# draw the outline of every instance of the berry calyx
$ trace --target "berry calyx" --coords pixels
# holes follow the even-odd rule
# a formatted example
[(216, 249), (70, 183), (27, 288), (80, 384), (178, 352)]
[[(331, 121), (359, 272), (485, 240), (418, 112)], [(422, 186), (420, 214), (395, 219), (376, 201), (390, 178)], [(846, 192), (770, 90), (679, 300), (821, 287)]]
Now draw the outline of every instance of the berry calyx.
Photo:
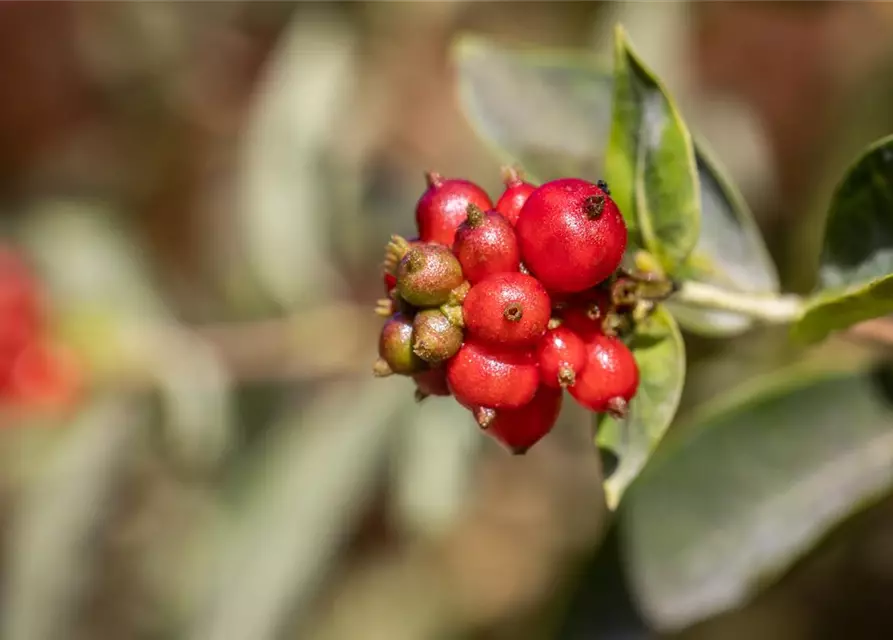
[(493, 437), (516, 455), (522, 455), (552, 430), (560, 413), (563, 395), (560, 389), (542, 385), (529, 403), (518, 409), (502, 409), (495, 411), (495, 416), (489, 423), (486, 433)]
[(445, 369), (440, 368), (434, 368), (414, 374), (413, 379), (416, 385), (415, 398), (418, 403), (430, 396), (447, 396), (451, 395), (447, 382)]
[(460, 263), (466, 278), (470, 283), (475, 284), (487, 276), (495, 273), (519, 271), (520, 253), (516, 236), (510, 222), (496, 211), (485, 212), (474, 204), (469, 204), (467, 212), (467, 217), (457, 230), (453, 251)]
[(445, 179), (439, 174), (430, 172), (425, 175), (428, 187), (419, 200), (416, 209), (416, 219), (420, 239), (425, 242), (433, 242), (452, 247), (455, 239), (456, 230), (466, 218), (468, 205), (473, 204), (483, 210), (490, 210), (493, 206), (491, 200), (485, 191), (470, 181), (458, 179)]
[(537, 353), (541, 380), (544, 385), (556, 388), (573, 386), (586, 364), (587, 358), (587, 350), (584, 341), (572, 330), (564, 326), (549, 330), (539, 342)]
[(512, 167), (504, 167), (502, 172), (505, 189), (496, 204), (496, 210), (501, 214), (514, 226), (517, 222), (521, 210), (532, 192), (536, 189), (535, 185), (525, 182), (522, 178), (519, 171)]
[(549, 291), (569, 293), (583, 291), (598, 284), (609, 277), (620, 264), (627, 242), (627, 229), (619, 210), (611, 198), (597, 185), (576, 178), (566, 178), (545, 183), (530, 194), (520, 213), (516, 227), (522, 258), (527, 267)]
[(534, 277), (516, 272), (491, 275), (472, 287), (463, 304), (463, 311), (466, 327), (471, 337), (488, 343), (509, 347), (532, 345), (544, 334), (550, 319), (551, 309), (549, 295), (543, 286)]
[(382, 329), (379, 340), (379, 358), (373, 366), (373, 372), (378, 378), (394, 374), (409, 375), (425, 369), (425, 362), (415, 354), (412, 347), (413, 329), (413, 320), (408, 316), (398, 312), (391, 316), (385, 323)]
[(398, 264), (396, 271), (397, 282), (396, 289), (401, 297), (412, 305), (420, 307), (433, 307), (449, 302), (452, 291), (465, 281), (459, 262), (446, 246), (433, 244), (420, 244), (408, 250)]
[(413, 321), (413, 336), (412, 349), (416, 355), (430, 364), (438, 364), (454, 356), (461, 346), (463, 338), (463, 332), (461, 328), (452, 323), (446, 315), (436, 308), (418, 312)]
[(471, 340), (466, 340), (456, 355), (446, 362), (447, 380), (452, 393), (460, 403), (475, 410), (481, 407), (493, 409), (522, 407), (532, 399), (539, 384), (539, 376), (533, 351), (499, 349)]
[(583, 406), (595, 412), (608, 413), (617, 418), (625, 418), (629, 401), (635, 396), (639, 383), (639, 370), (632, 353), (620, 339), (602, 335), (594, 338), (586, 344), (586, 363), (576, 382), (569, 390), (572, 396)]

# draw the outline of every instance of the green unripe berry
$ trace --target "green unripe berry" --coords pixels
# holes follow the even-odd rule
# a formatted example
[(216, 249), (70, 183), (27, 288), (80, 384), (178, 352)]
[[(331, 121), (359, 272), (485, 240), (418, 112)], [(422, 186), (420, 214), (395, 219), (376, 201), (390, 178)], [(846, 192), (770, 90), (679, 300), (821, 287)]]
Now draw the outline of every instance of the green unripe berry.
[(450, 249), (443, 245), (425, 244), (410, 248), (400, 261), (396, 270), (397, 285), (396, 289), (401, 297), (412, 305), (419, 307), (436, 307), (449, 301), (452, 291), (464, 282), (462, 268)]
[(461, 347), (463, 339), (463, 330), (451, 322), (449, 318), (436, 308), (419, 312), (415, 317), (413, 324), (413, 350), (416, 355), (430, 364), (439, 364), (452, 357)]
[(413, 319), (399, 312), (391, 316), (385, 323), (380, 334), (379, 345), (379, 358), (373, 367), (373, 371), (376, 375), (381, 377), (392, 374), (412, 375), (426, 368), (426, 363), (413, 352)]

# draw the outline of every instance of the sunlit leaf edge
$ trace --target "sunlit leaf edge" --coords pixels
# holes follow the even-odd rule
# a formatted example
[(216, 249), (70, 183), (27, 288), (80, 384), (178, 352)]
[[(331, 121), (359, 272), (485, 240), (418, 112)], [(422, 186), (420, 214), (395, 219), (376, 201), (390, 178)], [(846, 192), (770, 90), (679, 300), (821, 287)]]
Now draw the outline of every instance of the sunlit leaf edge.
[[(674, 256), (668, 255), (662, 240), (658, 238), (650, 220), (640, 214), (639, 200), (642, 198), (639, 186), (643, 176), (633, 166), (632, 187), (632, 196), (636, 203), (631, 210), (636, 223), (629, 226), (641, 236), (642, 244), (658, 258), (670, 274), (674, 274), (695, 248), (700, 234), (700, 217), (701, 213), (700, 188), (695, 155), (694, 141), (688, 127), (671, 94), (662, 80), (634, 49), (625, 28), (619, 22), (614, 29), (615, 77), (620, 71), (624, 60), (628, 60), (638, 67), (639, 71), (652, 82), (665, 100), (669, 115), (681, 131), (684, 144), (685, 161), (691, 181), (691, 200), (692, 218), (689, 222), (686, 239), (687, 249), (679, 252)], [(617, 144), (615, 132), (616, 117), (612, 116), (612, 124), (608, 145), (609, 149)], [(614, 107), (616, 113), (617, 105), (615, 100)]]

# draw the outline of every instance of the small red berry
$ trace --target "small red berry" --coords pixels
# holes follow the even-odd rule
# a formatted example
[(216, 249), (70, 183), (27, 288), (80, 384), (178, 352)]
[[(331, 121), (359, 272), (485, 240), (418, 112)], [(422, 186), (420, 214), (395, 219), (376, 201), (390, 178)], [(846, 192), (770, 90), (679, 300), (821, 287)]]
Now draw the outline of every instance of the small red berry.
[(389, 273), (385, 272), (383, 274), (383, 279), (385, 291), (386, 294), (390, 294), (392, 290), (396, 287), (397, 280), (395, 276)]
[(2, 394), (16, 404), (28, 407), (60, 408), (69, 407), (76, 403), (82, 389), (81, 370), (74, 356), (68, 350), (43, 342), (36, 342), (25, 348), (16, 358)]
[(470, 336), (485, 342), (508, 347), (533, 344), (545, 333), (550, 318), (551, 305), (548, 293), (538, 280), (530, 276), (517, 272), (491, 275), (472, 287), (468, 293), (463, 304), (463, 313), (467, 330)]
[(464, 283), (464, 277), (461, 266), (448, 247), (437, 244), (420, 244), (409, 249), (400, 261), (396, 270), (397, 283), (396, 288), (400, 296), (412, 305), (420, 307), (434, 307), (448, 302), (452, 291)]
[(517, 170), (509, 167), (503, 170), (504, 182), (506, 188), (496, 204), (496, 210), (500, 213), (514, 226), (517, 222), (521, 210), (530, 195), (536, 188), (536, 186), (522, 180)]
[(489, 210), (494, 206), (487, 193), (478, 186), (468, 180), (452, 179), (446, 180), (439, 173), (426, 173), (428, 187), (419, 200), (416, 209), (416, 219), (420, 239), (425, 242), (433, 242), (452, 247), (454, 242), (456, 230), (465, 219), (468, 205), (473, 204), (484, 210)]
[(585, 366), (587, 358), (587, 351), (585, 343), (577, 333), (564, 325), (548, 331), (540, 341), (537, 353), (541, 380), (543, 384), (552, 387), (565, 387), (573, 385)]
[(446, 363), (447, 380), (451, 391), (458, 401), (465, 406), (474, 409), (481, 407), (496, 409), (522, 407), (533, 398), (539, 383), (539, 376), (533, 351), (498, 349), (472, 341), (466, 341), (455, 356)]
[(639, 370), (633, 355), (626, 345), (618, 338), (601, 335), (596, 337), (587, 343), (587, 362), (582, 372), (577, 378), (576, 382), (569, 390), (572, 396), (583, 406), (595, 412), (606, 412), (618, 417), (626, 416), (628, 403), (636, 393), (639, 383)]
[(603, 323), (610, 309), (611, 301), (609, 292), (601, 289), (593, 289), (568, 297), (564, 302), (560, 314), (562, 325), (578, 334), (585, 342), (603, 333)]
[(613, 273), (619, 265), (627, 244), (627, 229), (619, 210), (611, 198), (599, 186), (580, 179), (568, 178), (549, 182), (537, 188), (529, 197), (521, 211), (516, 227), (523, 261), (533, 274), (537, 276), (548, 290), (556, 292), (579, 292), (599, 284)]
[(562, 390), (542, 385), (529, 403), (518, 409), (500, 409), (495, 412), (495, 416), (486, 428), (486, 433), (500, 442), (516, 455), (521, 455), (551, 431), (556, 422), (560, 412), (562, 401)]
[(413, 375), (413, 379), (416, 385), (416, 390), (415, 394), (416, 400), (420, 402), (429, 396), (447, 396), (451, 395), (447, 382), (445, 369), (441, 368), (434, 368)]
[(467, 218), (457, 230), (453, 251), (462, 267), (465, 276), (473, 285), (493, 273), (518, 272), (520, 264), (520, 255), (517, 238), (511, 225), (501, 214), (495, 211), (485, 212), (474, 204), (468, 206)]

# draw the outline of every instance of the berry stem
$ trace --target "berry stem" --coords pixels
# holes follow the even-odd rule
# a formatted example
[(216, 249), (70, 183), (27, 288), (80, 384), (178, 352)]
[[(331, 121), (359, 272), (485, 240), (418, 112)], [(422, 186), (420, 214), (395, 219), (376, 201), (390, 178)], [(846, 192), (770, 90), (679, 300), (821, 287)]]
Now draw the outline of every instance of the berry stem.
[(444, 304), (440, 308), (440, 310), (454, 326), (461, 328), (465, 328), (464, 315), (461, 305)]
[(407, 240), (401, 236), (397, 235), (392, 235), (385, 249), (385, 256), (383, 264), (384, 271), (390, 275), (395, 276), (397, 267), (400, 261), (408, 251), (410, 246)]
[(575, 373), (570, 367), (564, 366), (559, 369), (558, 378), (559, 385), (564, 388), (575, 385)]
[(804, 307), (803, 298), (793, 294), (756, 294), (740, 292), (733, 292), (708, 284), (692, 281), (685, 281), (670, 300), (686, 306), (735, 312), (768, 324), (787, 324), (795, 321), (801, 316)]
[(383, 298), (376, 301), (375, 314), (387, 318), (395, 312), (395, 308), (394, 301), (390, 298)]
[(481, 429), (487, 429), (496, 417), (496, 412), (493, 408), (479, 407), (474, 410), (474, 416)]
[(605, 196), (601, 194), (598, 194), (587, 197), (584, 204), (586, 213), (589, 219), (592, 220), (598, 219), (603, 214), (605, 203)]
[(502, 166), (501, 173), (503, 182), (506, 187), (516, 186), (522, 182), (522, 175), (519, 169), (510, 165)]
[(431, 171), (425, 172), (425, 179), (428, 187), (438, 188), (442, 185), (444, 180), (442, 175), (439, 173)]
[(521, 455), (525, 455), (528, 451), (530, 447), (514, 447), (511, 449), (511, 453), (518, 456)]
[(385, 360), (380, 358), (374, 362), (372, 369), (373, 375), (380, 378), (389, 376), (393, 374), (393, 370), (391, 368)]
[(629, 408), (627, 401), (620, 397), (615, 397), (608, 401), (607, 408), (607, 413), (617, 420), (624, 420), (628, 416)]
[(466, 209), (466, 222), (469, 227), (474, 228), (480, 227), (485, 222), (485, 212), (479, 207), (473, 203), (469, 203)]

